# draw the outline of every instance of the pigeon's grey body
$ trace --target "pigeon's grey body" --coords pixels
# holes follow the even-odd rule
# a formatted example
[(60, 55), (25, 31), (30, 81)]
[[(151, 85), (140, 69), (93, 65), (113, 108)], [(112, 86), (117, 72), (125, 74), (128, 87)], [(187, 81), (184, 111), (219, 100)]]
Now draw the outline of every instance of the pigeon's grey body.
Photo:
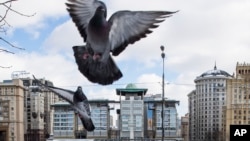
[[(78, 65), (80, 72), (87, 70), (80, 70), (81, 69), (87, 69), (93, 76), (88, 73), (83, 74), (91, 81), (90, 77), (94, 77), (95, 72), (99, 73), (105, 70), (102, 75), (105, 76), (98, 78), (99, 76), (98, 74), (94, 79), (96, 83), (105, 84), (110, 84), (114, 81), (119, 79), (122, 75), (119, 69), (110, 57), (110, 52), (114, 56), (118, 55), (129, 45), (127, 44), (132, 44), (142, 38), (146, 37), (146, 35), (152, 32), (151, 29), (158, 27), (157, 23), (164, 21), (167, 17), (176, 12), (160, 11), (119, 11), (115, 13), (107, 20), (107, 9), (104, 3), (100, 1), (96, 0), (68, 0), (67, 9), (73, 21), (76, 25), (81, 35), (86, 43), (85, 50), (90, 50), (90, 52), (82, 55), (82, 61), (86, 61), (86, 59), (91, 58), (89, 62), (93, 61), (93, 70), (87, 67), (91, 67), (91, 63), (87, 66), (80, 66)], [(108, 82), (104, 81), (108, 79)]]
[(91, 116), (90, 109), (87, 97), (85, 95), (83, 92), (81, 87), (79, 86), (75, 92), (73, 91), (60, 88), (52, 86), (45, 85), (43, 84), (38, 80), (34, 77), (34, 78), (38, 83), (40, 85), (55, 93), (56, 94), (60, 97), (67, 101), (71, 106), (77, 113), (80, 119), (81, 120), (84, 127), (87, 131), (92, 131), (96, 128), (95, 127), (92, 121)]

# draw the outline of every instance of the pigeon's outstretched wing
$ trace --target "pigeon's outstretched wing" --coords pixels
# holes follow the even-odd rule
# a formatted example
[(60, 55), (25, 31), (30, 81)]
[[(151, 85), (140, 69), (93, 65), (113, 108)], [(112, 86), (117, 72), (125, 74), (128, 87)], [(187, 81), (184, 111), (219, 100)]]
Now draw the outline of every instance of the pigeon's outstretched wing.
[(165, 20), (165, 18), (172, 16), (170, 15), (177, 12), (159, 11), (118, 11), (112, 15), (108, 22), (110, 23), (111, 27), (109, 35), (109, 41), (111, 45), (111, 47), (112, 55), (116, 56), (120, 54), (126, 47), (128, 44), (132, 44), (142, 38), (147, 37), (145, 36), (153, 31), (151, 29), (158, 27), (157, 23), (159, 23)]
[(64, 89), (55, 87), (53, 86), (49, 86), (42, 83), (33, 76), (33, 77), (36, 81), (38, 84), (39, 85), (44, 87), (49, 90), (53, 92), (57, 95), (62, 98), (68, 102), (72, 105), (73, 105), (73, 96), (74, 92), (69, 90)]
[(97, 7), (101, 5), (104, 6), (105, 6), (104, 3), (97, 0), (68, 0), (69, 3), (66, 3), (67, 9), (73, 21), (77, 27), (81, 35), (84, 39), (85, 42), (87, 37), (86, 30), (86, 29), (88, 25), (90, 20), (93, 16), (95, 13)]

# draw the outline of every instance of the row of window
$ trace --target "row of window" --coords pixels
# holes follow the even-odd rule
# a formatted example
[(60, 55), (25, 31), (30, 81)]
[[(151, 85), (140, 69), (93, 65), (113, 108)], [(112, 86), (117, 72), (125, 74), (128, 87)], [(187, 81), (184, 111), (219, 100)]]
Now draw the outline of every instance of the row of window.
[(249, 95), (245, 94), (243, 95), (245, 96), (238, 94), (234, 94), (234, 99), (238, 99), (236, 98), (241, 99), (243, 98), (244, 99), (250, 99), (250, 93)]
[(244, 121), (238, 120), (240, 121), (235, 120), (234, 123), (235, 124), (250, 124), (250, 119), (247, 121), (248, 120)]
[(100, 109), (93, 109), (92, 108), (91, 113), (96, 114), (106, 114), (107, 112), (107, 108), (102, 110)]
[(205, 106), (200, 106), (198, 110), (200, 111), (209, 109), (210, 110), (214, 110), (213, 113), (217, 113), (215, 112), (219, 113), (220, 112), (215, 110), (220, 110), (218, 109), (222, 107), (216, 106), (207, 106), (209, 107)]
[[(198, 102), (207, 101), (211, 101), (209, 102), (214, 101), (219, 101), (220, 99), (221, 98), (204, 98), (202, 97), (198, 99)], [(221, 99), (223, 101), (226, 99), (223, 97)]]
[(136, 110), (130, 109), (132, 110), (122, 110), (121, 113), (122, 115), (127, 114), (125, 115), (130, 115), (130, 112), (132, 112), (132, 114), (136, 114), (139, 115), (137, 114), (141, 115), (143, 112), (143, 110)]
[(9, 94), (13, 94), (14, 92), (14, 88), (0, 88), (0, 95), (5, 94), (6, 96), (9, 92)]
[[(248, 112), (245, 110), (234, 110), (234, 114), (243, 114), (241, 113), (245, 114)], [(249, 109), (248, 114), (250, 114), (250, 110)]]
[[(168, 122), (164, 122), (164, 127), (172, 127), (176, 128), (177, 127), (177, 123), (175, 122), (170, 122), (172, 123)], [(162, 127), (162, 123), (158, 123), (157, 121), (156, 126), (157, 127)]]
[(59, 117), (68, 118), (73, 118), (73, 116), (74, 116), (72, 112), (71, 113), (63, 114), (54, 114), (54, 118), (61, 118)]
[[(142, 128), (140, 127), (136, 127), (132, 129), (135, 131), (142, 131)], [(130, 131), (130, 128), (128, 127), (122, 127), (122, 131)]]
[(62, 118), (64, 119), (54, 119), (54, 122), (69, 122), (70, 123), (74, 121), (74, 119), (72, 118), (67, 118), (69, 119)]
[(55, 128), (57, 126), (68, 126), (72, 127), (73, 125), (73, 123), (54, 123)]
[(250, 114), (247, 119), (247, 116), (241, 116), (243, 117), (235, 115), (234, 118), (235, 119), (241, 119), (246, 120), (250, 120)]
[(66, 130), (73, 131), (73, 127), (54, 127), (54, 130)]

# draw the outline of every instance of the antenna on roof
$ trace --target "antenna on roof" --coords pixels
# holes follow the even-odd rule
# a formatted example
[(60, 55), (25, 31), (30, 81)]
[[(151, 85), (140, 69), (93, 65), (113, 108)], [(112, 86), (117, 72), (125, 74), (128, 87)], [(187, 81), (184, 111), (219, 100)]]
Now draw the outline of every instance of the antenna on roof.
[(27, 77), (30, 73), (25, 71), (14, 71), (14, 73), (13, 71), (11, 75), (12, 79), (16, 79), (23, 78)]

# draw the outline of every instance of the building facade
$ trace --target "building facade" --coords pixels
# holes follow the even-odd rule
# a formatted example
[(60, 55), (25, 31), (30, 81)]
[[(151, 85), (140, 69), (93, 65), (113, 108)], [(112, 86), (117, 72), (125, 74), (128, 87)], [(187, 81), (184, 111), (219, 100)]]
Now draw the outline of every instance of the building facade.
[[(77, 117), (79, 116), (75, 115), (75, 111), (71, 108), (70, 103), (61, 101), (53, 104), (52, 105), (54, 111), (53, 120), (53, 137), (57, 139), (61, 139), (59, 138), (66, 139), (74, 139), (75, 137), (75, 131), (77, 126), (75, 125), (77, 124), (75, 118), (79, 118)], [(86, 134), (83, 136), (86, 137)]]
[(183, 139), (183, 141), (189, 141), (189, 116), (188, 112), (185, 116), (181, 117), (181, 136)]
[(229, 141), (230, 134), (230, 125), (249, 125), (250, 123), (250, 64), (242, 63), (244, 64), (237, 63), (236, 68), (236, 74), (233, 78), (228, 80), (227, 83), (227, 98), (226, 113), (226, 117), (225, 124), (226, 122), (226, 127), (225, 131), (226, 141)]
[(87, 132), (87, 137), (89, 138), (102, 139), (106, 139), (110, 138), (110, 118), (110, 108), (109, 104), (111, 101), (103, 99), (91, 99), (93, 100), (89, 100), (90, 105), (91, 109), (91, 116), (93, 123), (95, 126), (95, 130), (91, 132)]
[[(51, 107), (51, 105), (60, 100), (59, 97), (52, 92), (39, 86), (36, 80), (28, 78), (21, 78), (21, 79), (26, 90), (24, 92), (24, 127), (25, 141), (42, 141), (49, 137), (49, 135), (53, 132), (52, 129), (52, 119), (53, 115)], [(53, 82), (43, 79), (38, 80), (40, 81), (44, 84), (53, 86)]]
[(119, 137), (117, 136), (112, 136), (112, 134), (117, 135), (116, 132), (118, 130), (111, 130), (110, 125), (110, 110), (112, 110), (112, 108), (110, 108), (109, 103), (115, 103), (115, 101), (111, 101), (103, 99), (93, 99), (88, 101), (90, 105), (91, 112), (91, 116), (93, 123), (95, 126), (95, 130), (91, 132), (86, 131), (83, 126), (81, 121), (78, 116), (75, 112), (71, 107), (71, 106), (68, 102), (62, 101), (56, 103), (52, 105), (54, 113), (53, 116), (53, 137), (56, 139), (64, 138), (67, 139), (86, 139), (84, 138), (93, 139), (99, 139), (103, 140), (108, 139), (116, 139)]
[[(179, 104), (179, 101), (167, 99), (165, 99), (164, 102), (164, 112), (163, 110), (164, 117), (163, 121), (164, 131), (164, 139), (168, 141), (172, 141), (179, 140), (180, 138), (180, 137), (177, 132), (178, 132), (178, 120), (177, 116), (178, 116), (177, 112), (176, 105)], [(154, 124), (156, 132), (155, 134), (155, 138), (157, 139), (161, 139), (162, 137), (162, 114), (161, 116), (162, 110), (162, 102), (161, 98), (159, 99), (156, 98), (154, 101), (155, 105), (154, 106), (155, 110), (153, 111), (154, 113), (153, 126)]]
[[(138, 139), (143, 139), (144, 137), (144, 103), (143, 98), (147, 91), (147, 89), (141, 89), (137, 88), (134, 84), (128, 84), (126, 88), (124, 88), (116, 89), (116, 94), (120, 96), (120, 111), (119, 120), (120, 138), (121, 140), (125, 139), (133, 139), (131, 140)], [(125, 99), (121, 100), (121, 96), (125, 96)]]
[[(29, 87), (28, 89), (30, 96), (30, 105), (28, 105), (26, 106), (30, 106), (30, 111), (31, 115), (30, 122), (30, 127), (27, 131), (29, 134), (28, 138), (26, 138), (26, 141), (33, 141), (31, 140), (41, 141), (45, 140), (44, 133), (44, 123), (45, 125), (44, 118), (44, 96), (41, 89), (37, 86), (32, 86), (34, 87)], [(28, 123), (27, 121), (26, 123)]]
[(189, 99), (189, 124), (190, 122), (189, 131), (189, 141), (219, 141), (223, 140), (224, 122), (225, 116), (224, 109), (226, 105), (226, 81), (232, 78), (232, 76), (226, 72), (218, 69), (215, 65), (214, 67), (215, 68), (204, 73), (199, 76), (194, 80), (196, 87), (195, 91), (193, 91), (188, 95)]
[(0, 83), (0, 140), (3, 141), (24, 141), (24, 118), (23, 114), (24, 108), (23, 109), (24, 102), (23, 104), (24, 98), (24, 93), (25, 89), (21, 80), (19, 79), (15, 79), (11, 80), (4, 80), (4, 81)]

